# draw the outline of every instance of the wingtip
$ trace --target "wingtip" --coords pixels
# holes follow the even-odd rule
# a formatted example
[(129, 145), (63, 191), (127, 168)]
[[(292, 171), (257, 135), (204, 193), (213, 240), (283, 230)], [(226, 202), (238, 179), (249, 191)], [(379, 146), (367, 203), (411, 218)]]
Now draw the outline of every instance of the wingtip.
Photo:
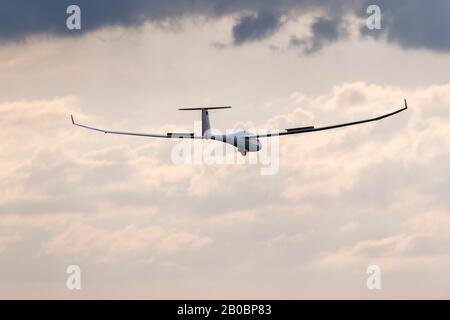
[(75, 125), (75, 122), (72, 114), (71, 116), (70, 114), (71, 118), (72, 124)]
[(405, 109), (408, 109), (408, 106), (406, 98), (404, 98), (404, 103)]

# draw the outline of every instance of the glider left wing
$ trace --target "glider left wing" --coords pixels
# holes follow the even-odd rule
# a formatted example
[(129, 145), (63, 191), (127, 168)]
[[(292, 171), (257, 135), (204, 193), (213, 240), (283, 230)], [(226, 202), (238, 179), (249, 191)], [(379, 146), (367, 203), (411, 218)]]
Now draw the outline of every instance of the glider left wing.
[(119, 131), (115, 131), (103, 129), (92, 127), (85, 125), (79, 124), (75, 121), (73, 116), (71, 115), (72, 124), (83, 128), (100, 132), (107, 134), (126, 135), (134, 136), (151, 137), (158, 138), (181, 139), (203, 139), (203, 137), (193, 135), (195, 134), (193, 133), (171, 133), (161, 134), (145, 133), (125, 132)]

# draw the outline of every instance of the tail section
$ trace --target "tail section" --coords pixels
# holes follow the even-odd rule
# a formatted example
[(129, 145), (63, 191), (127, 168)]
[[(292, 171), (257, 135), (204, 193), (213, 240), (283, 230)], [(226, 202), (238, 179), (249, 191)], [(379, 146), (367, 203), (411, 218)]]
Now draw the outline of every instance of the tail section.
[(211, 137), (210, 136), (210, 131), (211, 129), (208, 110), (227, 109), (231, 108), (231, 106), (227, 106), (223, 107), (215, 107), (195, 108), (181, 108), (178, 110), (184, 111), (201, 110), (202, 128), (202, 137), (207, 138)]

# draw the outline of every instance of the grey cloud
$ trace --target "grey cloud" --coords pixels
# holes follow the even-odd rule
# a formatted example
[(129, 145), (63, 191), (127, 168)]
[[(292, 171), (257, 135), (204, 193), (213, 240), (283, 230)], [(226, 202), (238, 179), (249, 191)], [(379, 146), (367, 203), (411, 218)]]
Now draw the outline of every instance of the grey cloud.
[[(174, 1), (152, 0), (148, 1), (142, 0), (121, 1), (115, 0), (99, 0), (95, 1), (79, 0), (74, 3), (80, 6), (82, 13), (82, 29), (81, 33), (93, 31), (101, 27), (116, 26), (135, 27), (147, 22), (156, 22), (171, 19), (175, 19), (189, 15), (202, 15), (214, 18), (232, 14), (239, 14), (250, 11), (257, 12), (266, 12), (266, 16), (274, 15), (274, 12), (288, 11), (293, 8), (303, 7), (312, 2), (307, 0), (297, 1), (285, 0), (281, 1), (261, 2), (253, 0), (237, 1), (216, 0), (212, 1), (198, 0)], [(0, 39), (7, 40), (19, 40), (31, 35), (41, 34), (71, 35), (75, 33), (67, 30), (65, 22), (67, 17), (66, 8), (75, 2), (68, 0), (50, 0), (32, 1), (22, 0), (14, 1), (0, 0), (1, 9), (0, 16)], [(254, 25), (254, 28), (265, 27), (265, 23)]]
[[(396, 43), (405, 48), (425, 48), (437, 51), (450, 51), (450, 34), (448, 31), (450, 28), (450, 2), (446, 0), (425, 1), (415, 0), (399, 0), (395, 1), (381, 0), (376, 1), (366, 0), (366, 7), (371, 4), (377, 5), (381, 8), (382, 30), (370, 30), (364, 27), (360, 30), (363, 35), (378, 38), (385, 35), (389, 42)], [(365, 15), (365, 12), (360, 12), (361, 15)]]
[(74, 2), (67, 0), (56, 1), (48, 0), (33, 2), (23, 0), (11, 1), (0, 0), (1, 9), (0, 16), (0, 40), (9, 41), (23, 40), (30, 36), (39, 35), (78, 36), (105, 27), (115, 26), (136, 27), (146, 22), (158, 22), (177, 19), (187, 16), (205, 16), (212, 19), (230, 15), (236, 15), (240, 16), (232, 30), (233, 44), (240, 44), (250, 41), (263, 39), (278, 31), (282, 23), (280, 19), (284, 14), (293, 15), (303, 15), (313, 9), (322, 8), (324, 12), (342, 12), (344, 8), (348, 8), (350, 2), (324, 0), (320, 1), (304, 0), (259, 1), (253, 0), (236, 1), (216, 0), (212, 1), (198, 0), (174, 1), (150, 0), (114, 1), (100, 0), (94, 1), (80, 0), (75, 3), (81, 7), (82, 13), (82, 30), (78, 32), (68, 31), (65, 24), (66, 14), (66, 8)]
[(302, 39), (295, 36), (291, 37), (290, 42), (290, 47), (301, 48), (305, 54), (311, 54), (316, 52), (322, 49), (325, 45), (330, 44), (339, 40), (347, 36), (347, 30), (344, 21), (340, 19), (332, 18), (326, 18), (322, 17), (315, 20), (311, 26), (312, 37), (306, 39)]
[(67, 6), (74, 3), (69, 0), (50, 0), (32, 1), (20, 0), (14, 1), (0, 0), (1, 9), (0, 16), (0, 41), (19, 41), (33, 35), (41, 35), (78, 36), (105, 27), (114, 26), (137, 27), (146, 22), (158, 22), (177, 19), (187, 16), (204, 16), (214, 19), (229, 15), (241, 15), (233, 29), (233, 43), (240, 44), (253, 40), (261, 40), (277, 32), (282, 24), (280, 20), (281, 15), (298, 16), (306, 14), (312, 10), (321, 9), (325, 16), (312, 25), (314, 35), (312, 39), (291, 39), (291, 45), (301, 45), (308, 52), (313, 53), (329, 43), (337, 41), (345, 34), (332, 28), (339, 26), (335, 17), (344, 17), (348, 15), (355, 15), (363, 18), (367, 18), (366, 7), (374, 3), (381, 7), (383, 30), (379, 31), (362, 28), (361, 34), (378, 38), (384, 34), (390, 42), (397, 43), (406, 48), (426, 48), (438, 51), (450, 51), (450, 35), (447, 31), (450, 27), (450, 3), (446, 0), (427, 2), (416, 0), (409, 1), (367, 0), (363, 3), (355, 1), (339, 1), (323, 0), (319, 1), (305, 0), (258, 1), (254, 0), (233, 1), (219, 0), (210, 1), (202, 0), (182, 0), (172, 1), (154, 0), (146, 1), (142, 0), (120, 1), (96, 0), (98, 1), (80, 0), (76, 2), (82, 9), (82, 30), (78, 32), (68, 31), (65, 25)]
[(282, 24), (280, 15), (274, 14), (270, 12), (261, 12), (255, 15), (247, 15), (240, 18), (238, 22), (233, 28), (233, 32), (234, 43), (238, 45), (248, 41), (257, 40), (263, 39), (277, 31), (281, 26)]

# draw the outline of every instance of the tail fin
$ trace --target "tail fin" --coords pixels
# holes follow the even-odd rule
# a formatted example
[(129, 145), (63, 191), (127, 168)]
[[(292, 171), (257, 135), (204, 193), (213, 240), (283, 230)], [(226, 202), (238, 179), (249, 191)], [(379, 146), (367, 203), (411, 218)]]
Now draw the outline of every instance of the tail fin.
[(179, 108), (179, 110), (184, 111), (201, 110), (202, 114), (202, 137), (208, 138), (210, 135), (210, 129), (211, 129), (208, 110), (227, 109), (231, 108), (231, 106), (225, 106), (223, 107), (214, 107), (194, 108)]

